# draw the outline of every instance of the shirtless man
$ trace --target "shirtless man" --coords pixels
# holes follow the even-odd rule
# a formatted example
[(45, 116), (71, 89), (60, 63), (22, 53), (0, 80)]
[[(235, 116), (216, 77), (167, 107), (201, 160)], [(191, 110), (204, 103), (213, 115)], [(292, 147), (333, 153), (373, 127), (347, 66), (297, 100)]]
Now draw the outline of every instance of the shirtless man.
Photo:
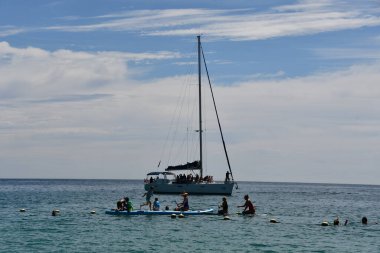
[(245, 207), (242, 213), (245, 214), (255, 214), (255, 207), (252, 202), (249, 198), (249, 196), (247, 195), (244, 196), (245, 201), (244, 205), (238, 206), (239, 207)]

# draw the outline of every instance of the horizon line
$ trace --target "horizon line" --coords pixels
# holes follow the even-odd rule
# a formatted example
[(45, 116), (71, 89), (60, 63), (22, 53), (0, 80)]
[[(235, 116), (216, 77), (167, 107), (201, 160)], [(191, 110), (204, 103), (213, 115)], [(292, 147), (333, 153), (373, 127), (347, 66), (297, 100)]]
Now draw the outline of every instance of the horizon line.
[[(286, 184), (308, 184), (329, 185), (341, 185), (360, 186), (380, 186), (380, 184), (362, 183), (344, 183), (322, 182), (307, 182), (285, 181), (255, 181), (239, 180), (235, 180), (236, 183), (258, 183), (260, 184), (265, 183)], [(141, 179), (129, 179), (123, 178), (125, 179), (115, 178), (4, 178), (0, 177), (0, 180), (54, 180), (63, 180), (61, 181), (68, 180), (91, 180), (95, 181), (99, 180), (120, 181), (128, 181), (126, 180), (133, 181), (144, 181)], [(215, 182), (222, 182), (225, 180), (215, 180)]]

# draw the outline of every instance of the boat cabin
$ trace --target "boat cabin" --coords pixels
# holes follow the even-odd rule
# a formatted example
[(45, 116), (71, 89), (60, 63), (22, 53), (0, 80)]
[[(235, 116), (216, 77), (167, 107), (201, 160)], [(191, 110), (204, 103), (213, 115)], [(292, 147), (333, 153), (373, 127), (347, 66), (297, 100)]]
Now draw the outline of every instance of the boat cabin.
[(145, 184), (153, 184), (151, 183), (160, 184), (167, 184), (175, 180), (176, 178), (176, 174), (171, 172), (166, 172), (166, 171), (164, 172), (152, 172), (148, 173), (146, 178), (144, 181)]

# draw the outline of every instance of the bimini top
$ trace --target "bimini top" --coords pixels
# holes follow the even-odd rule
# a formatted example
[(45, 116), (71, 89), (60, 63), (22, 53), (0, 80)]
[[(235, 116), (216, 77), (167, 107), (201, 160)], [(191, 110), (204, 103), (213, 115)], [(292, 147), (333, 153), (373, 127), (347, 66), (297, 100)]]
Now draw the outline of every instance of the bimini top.
[(200, 170), (200, 161), (196, 161), (189, 163), (189, 162), (183, 165), (171, 166), (170, 166), (164, 170), (166, 171), (170, 171), (183, 170)]
[(153, 176), (162, 175), (174, 175), (175, 177), (175, 173), (169, 172), (165, 172), (167, 171), (163, 172), (151, 172), (146, 175), (148, 176), (150, 176), (155, 175)]

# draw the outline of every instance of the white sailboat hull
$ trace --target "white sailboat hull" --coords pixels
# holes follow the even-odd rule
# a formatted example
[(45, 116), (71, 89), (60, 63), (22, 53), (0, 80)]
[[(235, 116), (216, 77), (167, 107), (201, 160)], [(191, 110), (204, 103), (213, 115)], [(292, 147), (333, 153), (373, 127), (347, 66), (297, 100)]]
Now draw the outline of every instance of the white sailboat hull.
[(234, 184), (233, 182), (229, 182), (223, 183), (225, 182), (213, 183), (182, 183), (178, 184), (174, 183), (166, 183), (155, 182), (151, 183), (145, 183), (145, 190), (149, 190), (152, 185), (154, 188), (154, 192), (160, 194), (179, 194), (185, 192), (195, 195), (231, 195), (233, 190)]

